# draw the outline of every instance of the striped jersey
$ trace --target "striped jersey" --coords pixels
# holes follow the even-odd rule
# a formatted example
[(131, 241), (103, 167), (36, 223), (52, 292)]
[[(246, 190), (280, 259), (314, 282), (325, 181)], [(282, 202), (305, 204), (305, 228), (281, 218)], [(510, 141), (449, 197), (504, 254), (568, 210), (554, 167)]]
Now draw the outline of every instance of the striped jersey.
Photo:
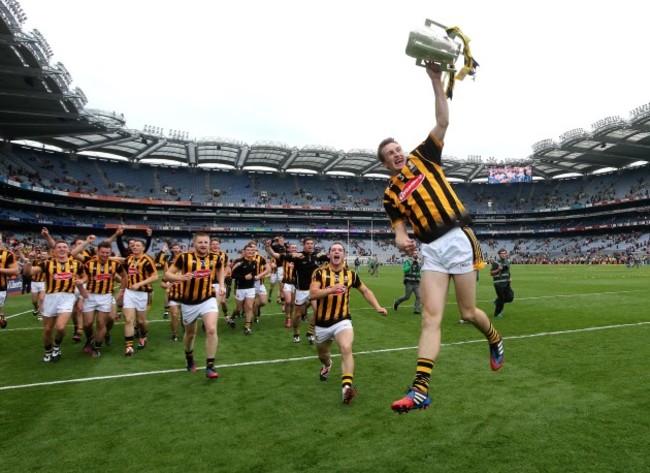
[[(4, 249), (0, 251), (0, 268), (6, 269), (13, 265), (17, 260), (13, 252)], [(8, 282), (8, 275), (0, 272), (0, 291), (6, 291)]]
[(223, 250), (218, 252), (211, 252), (211, 254), (215, 255), (217, 259), (217, 265), (214, 266), (213, 276), (213, 280), (215, 284), (219, 283), (218, 274), (218, 270), (221, 268), (227, 268), (228, 262), (229, 260), (227, 255)]
[(283, 283), (287, 284), (296, 285), (296, 278), (294, 264), (293, 262), (287, 260), (282, 257), (281, 260), (283, 271)]
[[(44, 282), (45, 280), (45, 276), (43, 272), (42, 272), (38, 274), (33, 274), (31, 278), (32, 282)], [(40, 259), (36, 259), (32, 261), (32, 265), (35, 266), (39, 266), (44, 260)]]
[(168, 299), (172, 301), (181, 302), (183, 294), (183, 281), (173, 281), (167, 289), (167, 293)]
[(179, 254), (172, 266), (178, 269), (181, 274), (185, 274), (189, 272), (193, 273), (193, 278), (189, 280), (183, 281), (181, 297), (178, 300), (184, 304), (193, 305), (203, 302), (215, 296), (213, 284), (216, 267), (220, 262), (219, 255), (215, 253), (210, 252), (204, 257), (199, 256), (195, 251), (190, 251)]
[[(256, 275), (258, 275), (264, 271), (265, 271), (268, 264), (267, 260), (264, 256), (260, 254), (256, 254), (253, 258), (256, 264)], [(263, 278), (259, 281), (263, 284), (265, 279), (266, 278)]]
[[(127, 283), (126, 287), (129, 288), (135, 284), (145, 280), (157, 272), (154, 260), (151, 256), (144, 254), (137, 259), (132, 253), (126, 259), (123, 264), (124, 271), (126, 272), (127, 278)], [(148, 292), (152, 292), (153, 288), (151, 283), (149, 283), (136, 289), (137, 291)]]
[(73, 258), (68, 258), (65, 262), (61, 262), (53, 258), (41, 262), (37, 265), (41, 270), (45, 276), (45, 291), (47, 294), (58, 293), (75, 293), (75, 281), (83, 276), (83, 265), (80, 261)]
[(358, 289), (363, 285), (356, 271), (346, 268), (336, 271), (331, 269), (328, 264), (323, 267), (315, 270), (312, 277), (312, 282), (320, 283), (322, 289), (338, 284), (345, 284), (349, 290), (342, 294), (330, 294), (324, 298), (316, 300), (317, 305), (315, 315), (315, 324), (320, 327), (329, 327), (340, 321), (351, 318), (349, 310), (349, 305), (350, 289), (354, 288)]
[(424, 243), (430, 243), (454, 228), (472, 224), (472, 218), (458, 198), (443, 172), (441, 161), (442, 144), (435, 138), (430, 135), (408, 157), (405, 165), (400, 173), (390, 178), (383, 199), (383, 204), (393, 227), (403, 222), (409, 223), (418, 240)]
[(110, 259), (105, 263), (101, 263), (97, 257), (93, 257), (83, 265), (84, 270), (88, 277), (86, 288), (89, 293), (98, 294), (112, 294), (116, 275), (122, 273), (123, 269), (122, 265), (117, 261)]

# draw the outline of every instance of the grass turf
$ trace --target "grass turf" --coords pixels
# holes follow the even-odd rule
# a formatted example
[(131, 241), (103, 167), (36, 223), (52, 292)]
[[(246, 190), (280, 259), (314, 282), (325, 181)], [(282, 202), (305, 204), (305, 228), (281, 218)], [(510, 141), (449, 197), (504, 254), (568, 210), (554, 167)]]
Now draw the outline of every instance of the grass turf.
[[(459, 325), (452, 288), (443, 325), (443, 347), (431, 381), (432, 408), (399, 416), (390, 411), (390, 403), (402, 396), (414, 373), (420, 318), (412, 314), (412, 299), (394, 313), (391, 302), (402, 290), (400, 269), (383, 267), (378, 279), (361, 270), (362, 278), (390, 313), (386, 319), (375, 313), (357, 292), (352, 297), (355, 338), (355, 382), (360, 395), (347, 407), (340, 402), (340, 358), (335, 358), (329, 382), (320, 382), (314, 348), (305, 342), (294, 344), (274, 301), (266, 307), (252, 337), (243, 336), (241, 324), (233, 331), (220, 320), (217, 363), (221, 379), (208, 382), (202, 370), (193, 374), (185, 372), (182, 344), (169, 341), (169, 323), (162, 320), (162, 294), (156, 293), (150, 316), (150, 342), (145, 350), (125, 359), (120, 324), (114, 328), (114, 345), (94, 360), (66, 336), (61, 362), (43, 364), (39, 324), (31, 314), (30, 296), (9, 297), (5, 309), (10, 325), (0, 332), (1, 400), (0, 430), (3, 440), (0, 468), (4, 471), (86, 471), (90, 470), (310, 472), (314, 471), (361, 472), (421, 470), (436, 471), (572, 471), (646, 471), (650, 458), (646, 437), (650, 423), (649, 387), (650, 267), (631, 269), (620, 266), (520, 266), (513, 266), (514, 303), (506, 305), (503, 320), (491, 319), (505, 338), (506, 364), (498, 374), (490, 371), (485, 338), (471, 326)], [(483, 270), (478, 290), (479, 305), (491, 316), (494, 293), (487, 270)], [(195, 350), (198, 366), (204, 365), (204, 339), (199, 332)]]

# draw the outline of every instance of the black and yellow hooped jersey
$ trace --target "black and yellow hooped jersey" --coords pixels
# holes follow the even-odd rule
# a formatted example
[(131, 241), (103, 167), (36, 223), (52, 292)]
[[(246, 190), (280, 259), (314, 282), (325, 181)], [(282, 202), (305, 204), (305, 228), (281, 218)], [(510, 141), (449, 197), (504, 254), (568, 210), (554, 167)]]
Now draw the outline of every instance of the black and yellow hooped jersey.
[[(145, 254), (137, 258), (133, 255), (129, 255), (123, 264), (123, 268), (127, 275), (127, 288), (131, 288), (135, 284), (143, 281), (150, 277), (157, 272), (154, 260), (151, 256)], [(153, 288), (151, 283), (149, 283), (136, 289), (137, 291), (148, 292), (152, 292)]]
[[(0, 250), (0, 268), (7, 268), (17, 262), (17, 260), (13, 252), (6, 250)], [(8, 278), (6, 274), (0, 272), (0, 291), (7, 291)]]
[(78, 260), (69, 257), (65, 262), (61, 262), (55, 259), (50, 259), (39, 263), (38, 265), (45, 277), (45, 291), (47, 294), (58, 293), (74, 293), (76, 280), (83, 276), (83, 264)]
[(442, 144), (430, 134), (409, 156), (403, 169), (398, 175), (391, 177), (384, 195), (383, 204), (393, 227), (402, 222), (409, 222), (418, 240), (424, 243), (430, 243), (446, 233), (454, 227), (466, 226), (472, 223), (472, 218), (458, 198), (443, 172), (441, 161)]
[(329, 327), (342, 320), (351, 319), (349, 308), (350, 289), (354, 288), (358, 289), (363, 285), (357, 273), (353, 270), (346, 268), (339, 271), (334, 271), (327, 265), (314, 271), (311, 281), (320, 283), (321, 290), (337, 284), (345, 284), (349, 290), (342, 294), (331, 294), (324, 298), (316, 300), (317, 306), (315, 314), (315, 325), (322, 327)]
[(98, 294), (112, 294), (114, 286), (115, 276), (122, 272), (122, 266), (119, 262), (110, 259), (102, 264), (96, 256), (84, 264), (84, 270), (88, 277), (86, 288), (89, 293)]
[(208, 253), (205, 257), (201, 257), (194, 251), (181, 253), (175, 260), (172, 266), (176, 267), (182, 275), (189, 272), (193, 273), (193, 278), (182, 283), (182, 295), (178, 300), (185, 304), (194, 305), (205, 301), (215, 296), (213, 284), (214, 280), (215, 267), (219, 264), (219, 255), (215, 253)]

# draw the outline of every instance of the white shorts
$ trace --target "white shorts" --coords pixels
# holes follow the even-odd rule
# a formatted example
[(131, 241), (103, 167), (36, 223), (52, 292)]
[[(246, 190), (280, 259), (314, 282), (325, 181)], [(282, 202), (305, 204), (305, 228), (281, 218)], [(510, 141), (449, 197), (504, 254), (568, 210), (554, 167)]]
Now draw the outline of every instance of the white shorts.
[(72, 313), (75, 302), (75, 294), (71, 293), (51, 293), (45, 295), (41, 312), (44, 317), (55, 317), (62, 313)]
[(474, 271), (474, 253), (471, 241), (461, 228), (458, 227), (451, 230), (441, 237), (430, 243), (421, 245), (421, 252), (424, 258), (422, 271), (434, 271), (449, 274), (465, 274)]
[(310, 291), (308, 290), (296, 290), (295, 295), (295, 299), (294, 304), (297, 306), (301, 306), (309, 302), (310, 298)]
[(3, 307), (4, 307), (7, 292), (5, 291), (0, 291), (0, 308)]
[(198, 304), (181, 304), (182, 319), (184, 324), (187, 325), (194, 323), (198, 318), (206, 314), (211, 313), (218, 314), (218, 305), (215, 297), (211, 297), (205, 301)]
[(295, 286), (294, 284), (284, 283), (283, 287), (283, 291), (293, 294), (296, 292)]
[(169, 300), (168, 302), (168, 306), (180, 306), (182, 305), (181, 302), (173, 300)]
[(255, 294), (258, 295), (266, 295), (267, 293), (266, 286), (260, 281), (256, 281), (255, 284)]
[(31, 293), (37, 293), (44, 292), (45, 290), (45, 281), (37, 282), (32, 281), (31, 283), (30, 290)]
[(148, 301), (149, 293), (141, 291), (135, 291), (127, 288), (124, 292), (124, 297), (122, 307), (124, 309), (134, 309), (139, 312), (143, 312), (147, 310)]
[(270, 281), (271, 285), (275, 284), (282, 280), (282, 278), (276, 273), (271, 273), (270, 276)]
[(219, 283), (215, 283), (214, 285), (213, 283), (213, 288), (216, 296), (218, 296), (219, 295), (220, 285)]
[(92, 312), (96, 311), (109, 313), (111, 311), (113, 302), (113, 298), (112, 294), (98, 294), (90, 293), (88, 298), (84, 299), (83, 312)]
[(343, 330), (352, 329), (352, 324), (350, 319), (345, 319), (329, 327), (322, 327), (316, 326), (315, 329), (316, 343), (322, 343), (334, 339), (337, 334)]
[(237, 289), (235, 295), (236, 300), (238, 301), (242, 301), (248, 298), (249, 299), (254, 299), (255, 297), (255, 288), (250, 288), (248, 289)]

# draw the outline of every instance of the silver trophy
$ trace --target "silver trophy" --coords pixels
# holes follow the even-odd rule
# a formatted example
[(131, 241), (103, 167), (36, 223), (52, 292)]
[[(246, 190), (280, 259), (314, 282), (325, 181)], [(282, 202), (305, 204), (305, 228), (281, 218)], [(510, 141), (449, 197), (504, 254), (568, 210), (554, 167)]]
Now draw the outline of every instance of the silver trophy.
[[(407, 55), (416, 59), (416, 65), (423, 66), (425, 62), (433, 62), (440, 65), (442, 70), (447, 71), (456, 71), (455, 63), (461, 53), (462, 45), (447, 35), (447, 27), (428, 19), (425, 22), (425, 28), (421, 28), (410, 32), (406, 50)], [(436, 30), (430, 26), (434, 25), (439, 28)]]
[[(448, 73), (449, 79), (447, 94), (451, 99), (455, 80), (463, 80), (467, 75), (471, 76), (475, 75), (478, 64), (471, 55), (469, 44), (470, 39), (457, 27), (448, 27), (429, 19), (425, 19), (425, 27), (410, 32), (406, 50), (407, 55), (416, 59), (416, 65), (423, 66), (428, 62), (438, 64), (441, 70)], [(461, 53), (464, 57), (464, 66), (458, 71), (455, 64)]]

